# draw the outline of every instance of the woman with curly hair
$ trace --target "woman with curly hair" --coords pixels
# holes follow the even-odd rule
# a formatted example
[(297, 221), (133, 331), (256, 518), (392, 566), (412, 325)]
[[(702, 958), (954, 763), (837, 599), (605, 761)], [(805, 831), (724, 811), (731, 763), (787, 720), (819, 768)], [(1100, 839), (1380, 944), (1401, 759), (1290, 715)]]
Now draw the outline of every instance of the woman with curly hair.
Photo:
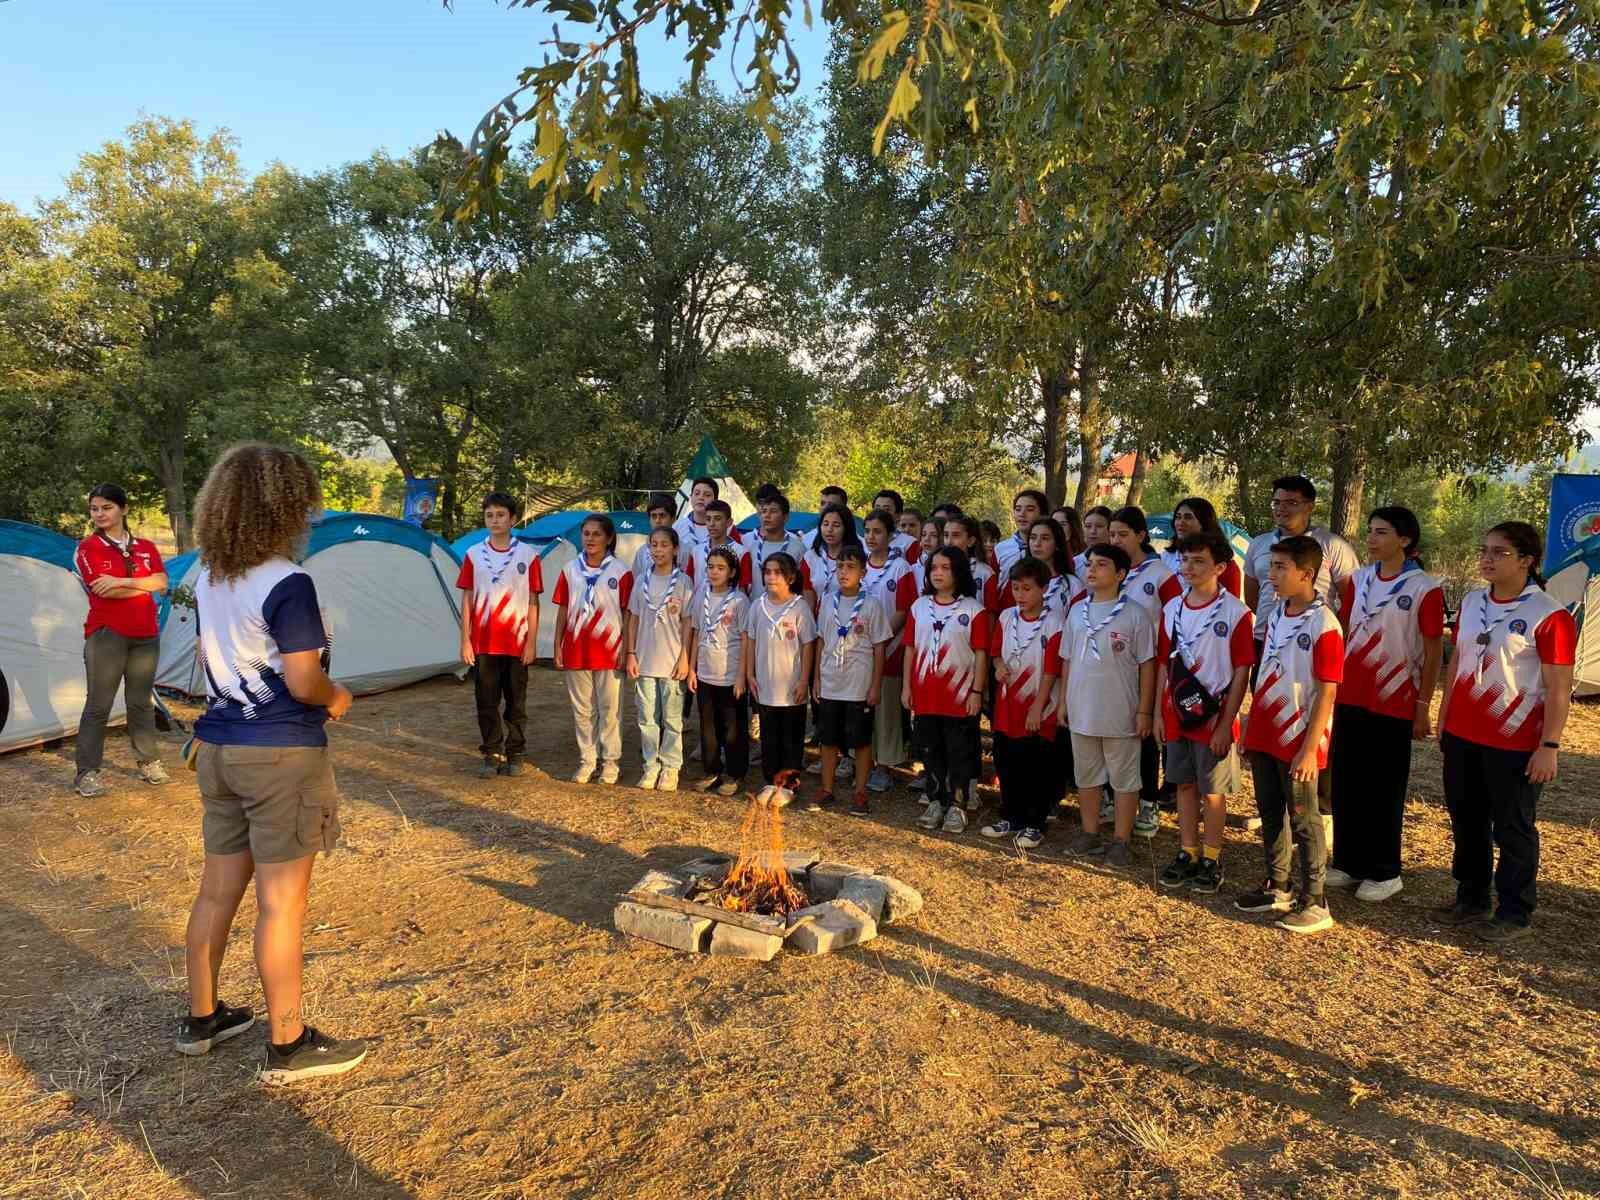
[(197, 498), (196, 527), (201, 566), (195, 590), (200, 661), (207, 681), (208, 707), (195, 726), (196, 767), (203, 804), (204, 867), (186, 938), (190, 1013), (181, 1025), (176, 1048), (195, 1056), (248, 1029), (255, 1019), (250, 1008), (233, 1008), (218, 999), (218, 979), (232, 921), (253, 874), (256, 881), (255, 959), (266, 999), (270, 1032), (263, 1082), (277, 1084), (351, 1070), (365, 1057), (365, 1042), (332, 1040), (302, 1021), (302, 926), (316, 852), (331, 850), (339, 834), (336, 792), (324, 724), (343, 717), (352, 703), (351, 693), (327, 675), (330, 644), (311, 577), (293, 561), (322, 502), (317, 473), (301, 455), (282, 447), (247, 443), (230, 448), (214, 465)]

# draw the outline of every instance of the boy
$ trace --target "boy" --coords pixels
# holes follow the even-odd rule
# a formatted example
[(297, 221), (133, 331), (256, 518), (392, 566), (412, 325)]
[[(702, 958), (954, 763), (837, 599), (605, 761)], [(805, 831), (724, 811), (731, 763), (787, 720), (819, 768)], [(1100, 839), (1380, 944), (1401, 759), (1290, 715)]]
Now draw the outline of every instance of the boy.
[[(1235, 907), (1246, 912), (1284, 912), (1277, 926), (1296, 933), (1316, 933), (1333, 925), (1324, 894), (1327, 853), (1326, 830), (1318, 809), (1318, 773), (1326, 766), (1332, 713), (1337, 687), (1343, 676), (1344, 644), (1338, 620), (1315, 591), (1322, 562), (1322, 545), (1312, 536), (1297, 535), (1276, 543), (1271, 550), (1269, 577), (1277, 602), (1261, 644), (1261, 656), (1244, 742), (1254, 778), (1268, 872), (1264, 885), (1237, 898)], [(1298, 900), (1291, 904), (1290, 879), (1295, 847), (1300, 852), (1301, 884)]]
[(775, 554), (784, 552), (797, 562), (803, 561), (807, 548), (805, 541), (800, 535), (789, 532), (785, 526), (790, 513), (790, 504), (786, 496), (775, 488), (769, 487), (758, 494), (759, 525), (750, 542), (749, 579), (745, 589), (754, 597), (759, 593), (763, 585), (765, 561)]
[(837, 485), (829, 485), (820, 489), (818, 513), (832, 503), (848, 510), (849, 506), (847, 493), (845, 489)]
[[(1122, 587), (1131, 565), (1125, 550), (1109, 544), (1091, 549), (1086, 572), (1089, 593), (1069, 608), (1061, 640), (1061, 686), (1060, 721), (1071, 730), (1074, 770), (1079, 793), (1082, 829), (1068, 850), (1079, 857), (1104, 855), (1108, 864), (1118, 868), (1132, 865), (1129, 845), (1141, 788), (1140, 743), (1152, 730), (1155, 689), (1155, 631), (1146, 610), (1128, 598)], [(1108, 845), (1099, 833), (1103, 789), (1109, 785), (1115, 797), (1113, 839)]]
[(857, 784), (850, 812), (861, 817), (869, 813), (865, 786), (871, 772), (876, 704), (880, 691), (885, 660), (885, 645), (894, 635), (885, 606), (863, 588), (867, 557), (858, 545), (846, 545), (838, 558), (837, 588), (821, 599), (817, 620), (819, 643), (812, 688), (818, 707), (817, 727), (821, 758), (822, 792), (808, 807), (818, 811), (831, 805), (841, 751), (855, 751)]
[(1048, 501), (1043, 493), (1035, 489), (1024, 489), (1014, 496), (1011, 513), (1016, 532), (1011, 536), (990, 547), (997, 572), (1001, 578), (1006, 578), (1011, 565), (1028, 553), (1027, 544), (1028, 532), (1033, 522), (1042, 518), (1048, 506)]
[[(662, 492), (651, 493), (646, 511), (651, 531), (657, 528), (674, 526), (675, 501), (672, 495)], [(649, 548), (649, 533), (647, 532), (645, 540), (636, 551), (631, 566), (632, 573), (636, 577), (647, 574), (651, 571), (653, 566)]]
[(892, 489), (883, 489), (874, 496), (873, 507), (889, 514), (894, 521), (894, 531), (890, 541), (891, 552), (914, 562), (920, 547), (920, 520), (916, 533), (908, 533), (900, 528), (900, 519), (905, 510), (903, 498), (899, 492)]
[(732, 537), (732, 512), (729, 503), (717, 499), (707, 504), (705, 510), (707, 542), (693, 550), (688, 572), (697, 585), (704, 581), (707, 554), (714, 548), (726, 548), (736, 556), (740, 564), (735, 586), (748, 593), (752, 576), (748, 549)]
[(475, 672), (475, 695), (481, 740), (479, 778), (521, 775), (526, 742), (524, 729), (528, 668), (536, 656), (539, 615), (538, 595), (543, 591), (539, 556), (532, 545), (512, 536), (512, 530), (521, 513), (520, 504), (506, 492), (492, 491), (483, 500), (482, 511), (488, 537), (467, 550), (456, 584), (462, 592), (461, 657)]
[(896, 520), (897, 531), (910, 538), (917, 543), (916, 549), (912, 551), (913, 555), (919, 555), (921, 550), (921, 532), (924, 522), (924, 516), (918, 509), (907, 507), (901, 511)]
[(1053, 744), (1059, 724), (1056, 709), (1056, 681), (1061, 665), (1060, 643), (1063, 619), (1058, 610), (1045, 611), (1045, 589), (1051, 575), (1039, 560), (1026, 556), (1011, 567), (1010, 585), (1015, 603), (996, 618), (990, 647), (995, 691), (993, 715), (994, 755), (1001, 791), (1001, 820), (980, 830), (983, 837), (996, 839), (1012, 836), (1018, 849), (1033, 849), (1041, 843), (1047, 817), (1058, 801), (1060, 790)]
[[(1232, 547), (1220, 531), (1205, 530), (1184, 536), (1175, 543), (1187, 592), (1169, 600), (1163, 608), (1157, 643), (1157, 689), (1162, 708), (1157, 738), (1165, 742), (1166, 779), (1175, 785), (1180, 835), (1180, 852), (1157, 880), (1163, 886), (1213, 894), (1223, 881), (1220, 858), (1226, 815), (1226, 797), (1237, 787), (1237, 719), (1254, 661), (1253, 616), (1243, 602), (1221, 585), (1222, 572), (1233, 557)], [(1204, 815), (1203, 844), (1200, 830), (1202, 807)], [(1218, 705), (1208, 718), (1203, 714)]]
[(687, 567), (696, 549), (707, 545), (706, 510), (708, 505), (719, 498), (719, 488), (715, 480), (707, 477), (698, 477), (692, 482), (689, 497), (691, 510), (673, 524), (679, 536), (679, 550), (678, 563), (680, 568)]

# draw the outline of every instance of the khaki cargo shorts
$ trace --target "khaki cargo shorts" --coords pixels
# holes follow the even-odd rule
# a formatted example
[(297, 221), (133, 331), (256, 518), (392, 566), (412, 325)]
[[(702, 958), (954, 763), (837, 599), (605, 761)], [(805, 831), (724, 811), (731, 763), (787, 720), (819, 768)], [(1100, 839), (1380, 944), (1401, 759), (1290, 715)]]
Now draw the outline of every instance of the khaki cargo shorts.
[(203, 802), (203, 841), (206, 854), (225, 855), (249, 851), (257, 863), (288, 862), (333, 849), (339, 837), (338, 798), (328, 747), (220, 746), (200, 742), (197, 765), (198, 783)]

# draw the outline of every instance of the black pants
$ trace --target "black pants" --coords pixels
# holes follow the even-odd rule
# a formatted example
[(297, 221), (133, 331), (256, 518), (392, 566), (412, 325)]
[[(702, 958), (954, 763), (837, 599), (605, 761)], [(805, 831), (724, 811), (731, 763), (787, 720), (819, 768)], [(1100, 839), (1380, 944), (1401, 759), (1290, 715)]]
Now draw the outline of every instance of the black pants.
[(1290, 777), (1290, 763), (1264, 752), (1252, 751), (1247, 754), (1253, 778), (1268, 875), (1275, 885), (1285, 888), (1291, 881), (1296, 849), (1300, 864), (1300, 894), (1320, 900), (1324, 894), (1328, 847), (1314, 782), (1297, 782)]
[[(1530, 783), (1524, 773), (1533, 752), (1494, 748), (1470, 742), (1450, 734), (1441, 734), (1444, 791), (1455, 844), (1452, 869), (1459, 901), (1479, 907), (1489, 905), (1491, 874), (1498, 900), (1497, 917), (1527, 925), (1536, 906), (1536, 881), (1540, 843), (1536, 822), (1536, 804), (1543, 786)], [(1495, 863), (1495, 848), (1499, 849), (1498, 867)]]
[(913, 720), (917, 751), (926, 768), (929, 780), (928, 798), (949, 805), (957, 795), (964, 796), (969, 783), (976, 778), (980, 759), (979, 724), (977, 717), (955, 717), (917, 714)]
[(1388, 880), (1400, 876), (1404, 811), (1412, 756), (1412, 721), (1378, 713), (1355, 705), (1337, 705), (1330, 763), (1335, 770), (1333, 796), (1334, 840), (1331, 864), (1359, 880)]
[(529, 670), (518, 655), (477, 654), (475, 671), (475, 696), (481, 740), (480, 751), (487, 756), (503, 755), (507, 760), (520, 759), (525, 751), (526, 696)]
[(773, 783), (780, 772), (801, 772), (804, 766), (804, 747), (807, 705), (773, 706), (762, 704), (758, 706), (761, 721), (761, 743), (763, 779), (769, 784)]
[[(1016, 829), (1044, 830), (1047, 816), (1061, 798), (1058, 748), (1055, 742), (1036, 735), (1015, 738), (996, 732), (993, 741), (995, 763), (1001, 789), (1001, 816)], [(1058, 737), (1070, 739), (1064, 729)]]
[(748, 696), (742, 693), (736, 698), (732, 685), (718, 685), (700, 682), (696, 694), (699, 701), (702, 764), (707, 776), (720, 776), (729, 780), (742, 780), (748, 770), (749, 749), (748, 734)]
[(141, 765), (161, 758), (156, 739), (153, 688), (159, 653), (159, 638), (130, 639), (104, 627), (87, 637), (84, 652), (87, 694), (75, 741), (75, 765), (79, 773), (102, 767), (106, 727), (119, 687), (124, 689), (128, 732), (137, 760)]
[(1069, 791), (1076, 792), (1072, 742), (1070, 731), (1065, 727), (1058, 727), (1052, 740), (1047, 743), (1050, 747), (1051, 760), (1050, 769), (1051, 789), (1056, 803), (1063, 801)]
[(1159, 774), (1161, 755), (1160, 748), (1153, 735), (1142, 738), (1140, 748), (1140, 762), (1141, 784), (1139, 795), (1142, 802), (1149, 804), (1157, 804), (1160, 798)]

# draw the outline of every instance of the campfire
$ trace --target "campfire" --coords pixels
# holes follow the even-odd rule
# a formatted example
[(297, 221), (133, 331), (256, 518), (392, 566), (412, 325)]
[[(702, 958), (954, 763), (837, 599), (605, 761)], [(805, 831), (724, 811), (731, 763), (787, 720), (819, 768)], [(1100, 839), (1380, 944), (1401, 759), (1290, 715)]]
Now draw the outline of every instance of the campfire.
[(820, 853), (785, 849), (782, 808), (792, 796), (793, 777), (780, 780), (754, 797), (741, 822), (738, 857), (715, 856), (696, 860), (671, 871), (651, 870), (621, 898), (614, 909), (614, 925), (623, 933), (682, 951), (769, 961), (786, 945), (807, 954), (821, 954), (875, 939), (879, 926), (917, 913), (924, 903), (919, 892), (885, 873), (822, 859)]

